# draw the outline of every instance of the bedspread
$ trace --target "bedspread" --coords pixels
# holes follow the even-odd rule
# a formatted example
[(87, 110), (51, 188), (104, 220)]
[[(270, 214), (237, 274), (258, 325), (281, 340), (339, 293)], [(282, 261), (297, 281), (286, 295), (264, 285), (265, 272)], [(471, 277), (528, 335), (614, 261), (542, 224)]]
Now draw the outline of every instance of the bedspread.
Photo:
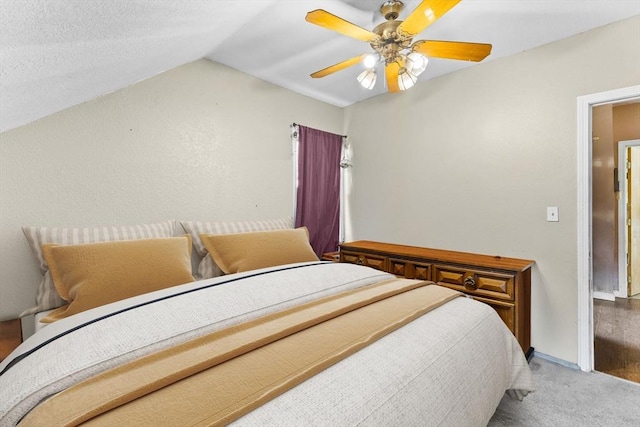
[(177, 425), (225, 425), (326, 368), (347, 357), (383, 336), (456, 297), (463, 296), (459, 292), (424, 282), (406, 279), (392, 279), (381, 283), (331, 296), (235, 326), (139, 359), (82, 382), (52, 397), (34, 409), (19, 425), (40, 426), (46, 423), (63, 426), (79, 424), (91, 420), (90, 425), (103, 426), (126, 425), (129, 420), (142, 418), (150, 425), (168, 424)]
[[(394, 422), (409, 425), (486, 425), (506, 389), (532, 390), (530, 371), (516, 340), (489, 306), (464, 298), (456, 298), (332, 366), (237, 420), (236, 425), (387, 425)], [(14, 425), (43, 399), (96, 374), (164, 348), (271, 313), (349, 289), (355, 289), (394, 277), (369, 268), (346, 264), (310, 263), (217, 278), (185, 285), (112, 304), (52, 324), (29, 339), (0, 365), (0, 425)]]

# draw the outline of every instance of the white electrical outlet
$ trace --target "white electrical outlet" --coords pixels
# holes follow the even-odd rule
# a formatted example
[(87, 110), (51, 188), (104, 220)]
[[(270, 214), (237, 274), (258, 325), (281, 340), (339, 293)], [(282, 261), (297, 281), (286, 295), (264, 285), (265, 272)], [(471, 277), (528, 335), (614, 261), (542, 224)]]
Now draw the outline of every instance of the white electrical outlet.
[(558, 222), (559, 220), (559, 214), (558, 207), (547, 207), (547, 221), (550, 222)]

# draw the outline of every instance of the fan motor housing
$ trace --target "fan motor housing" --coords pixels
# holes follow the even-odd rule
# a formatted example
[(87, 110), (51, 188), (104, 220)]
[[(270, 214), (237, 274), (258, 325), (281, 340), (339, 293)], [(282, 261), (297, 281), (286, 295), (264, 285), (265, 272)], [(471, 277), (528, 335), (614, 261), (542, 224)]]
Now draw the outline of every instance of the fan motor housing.
[(404, 6), (402, 2), (398, 0), (390, 0), (383, 3), (380, 9), (380, 12), (385, 19), (389, 21), (397, 19)]
[(396, 20), (389, 21), (386, 21), (380, 24), (373, 29), (373, 32), (381, 38), (369, 44), (380, 55), (384, 58), (386, 63), (388, 64), (396, 61), (400, 52), (411, 45), (412, 37), (408, 36), (408, 37), (398, 33), (397, 28), (404, 21)]

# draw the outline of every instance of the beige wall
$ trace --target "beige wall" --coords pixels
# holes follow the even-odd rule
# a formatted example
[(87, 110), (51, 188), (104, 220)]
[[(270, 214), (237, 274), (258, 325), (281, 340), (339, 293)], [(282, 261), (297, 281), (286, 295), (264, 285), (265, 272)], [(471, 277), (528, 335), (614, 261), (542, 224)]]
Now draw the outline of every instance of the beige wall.
[(622, 141), (640, 139), (640, 102), (629, 104), (613, 106), (613, 133), (615, 143)]
[[(354, 152), (351, 174), (350, 232), (346, 239), (371, 239), (533, 259), (537, 262), (533, 272), (532, 301), (532, 343), (538, 351), (572, 362), (577, 362), (577, 234), (576, 213), (577, 179), (576, 156), (577, 96), (640, 84), (640, 16), (507, 58), (489, 62), (420, 84), (406, 93), (380, 96), (347, 108), (345, 112), (345, 129)], [(559, 206), (559, 223), (546, 222), (546, 206)]]
[(22, 127), (0, 134), (0, 312), (0, 319), (13, 318), (32, 304), (40, 276), (21, 229), (23, 225), (85, 226), (141, 223), (168, 219), (221, 220), (274, 218), (292, 215), (292, 168), (289, 124), (295, 122), (337, 133), (342, 133), (343, 113), (341, 109), (286, 90), (207, 60), (200, 60)]

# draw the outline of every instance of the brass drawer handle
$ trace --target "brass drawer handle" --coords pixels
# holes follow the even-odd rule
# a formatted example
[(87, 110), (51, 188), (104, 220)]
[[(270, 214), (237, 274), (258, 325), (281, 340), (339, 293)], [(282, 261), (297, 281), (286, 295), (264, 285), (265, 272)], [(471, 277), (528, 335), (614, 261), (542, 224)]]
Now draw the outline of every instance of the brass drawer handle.
[(360, 258), (359, 258), (356, 263), (358, 265), (363, 265), (364, 263), (362, 259)]
[(477, 289), (477, 285), (476, 282), (472, 276), (468, 276), (464, 281), (464, 286), (469, 290), (475, 291)]

